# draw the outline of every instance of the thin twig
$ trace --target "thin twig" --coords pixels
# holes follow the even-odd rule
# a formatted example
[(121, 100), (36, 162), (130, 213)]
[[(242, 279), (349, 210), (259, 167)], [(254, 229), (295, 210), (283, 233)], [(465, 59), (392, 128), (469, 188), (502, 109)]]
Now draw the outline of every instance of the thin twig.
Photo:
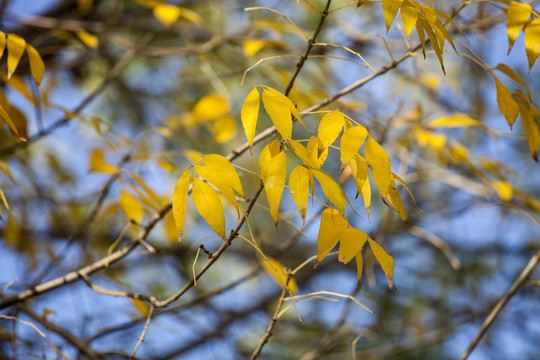
[(499, 300), (486, 319), (478, 332), (463, 354), (461, 355), (460, 360), (465, 360), (478, 344), (488, 329), (495, 320), (505, 305), (517, 291), (519, 287), (523, 284), (540, 260), (540, 250), (534, 255), (533, 255), (529, 262), (504, 296)]
[(259, 343), (257, 347), (254, 351), (251, 356), (251, 360), (253, 360), (257, 358), (262, 350), (264, 346), (268, 341), (272, 335), (272, 333), (278, 320), (281, 309), (284, 303), (286, 294), (287, 294), (288, 284), (291, 278), (291, 274), (292, 273), (288, 272), (286, 281), (283, 289), (279, 298), (278, 303), (275, 310), (269, 325)]
[(308, 44), (304, 53), (297, 64), (295, 71), (286, 87), (284, 94), (287, 96), (291, 90), (296, 78), (301, 70), (310, 53), (317, 38), (321, 30), (325, 20), (328, 15), (328, 11), (332, 0), (328, 0), (324, 10), (321, 14), (321, 18), (317, 27), (312, 37), (309, 39)]
[(144, 340), (145, 337), (149, 326), (149, 324), (154, 313), (155, 308), (152, 304), (149, 309), (148, 315), (147, 315), (144, 327), (142, 332), (138, 339), (137, 343), (134, 349), (129, 358), (129, 359), (133, 359), (138, 349)]

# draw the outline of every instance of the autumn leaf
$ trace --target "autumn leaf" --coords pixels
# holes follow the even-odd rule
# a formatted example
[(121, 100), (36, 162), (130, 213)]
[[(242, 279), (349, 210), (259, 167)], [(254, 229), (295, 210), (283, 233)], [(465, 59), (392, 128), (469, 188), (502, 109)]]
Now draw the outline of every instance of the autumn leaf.
[(154, 16), (165, 26), (168, 27), (178, 20), (182, 11), (178, 6), (171, 5), (167, 4), (161, 4), (154, 7), (153, 12)]
[(92, 151), (89, 161), (89, 172), (93, 172), (114, 173), (118, 171), (118, 168), (110, 164), (105, 161), (103, 152), (99, 148)]
[(408, 219), (404, 205), (398, 192), (395, 188), (396, 187), (390, 186), (389, 191), (387, 198), (390, 203), (390, 204), (398, 214), (402, 220), (406, 223), (408, 223)]
[(133, 222), (139, 224), (144, 213), (144, 209), (140, 202), (130, 193), (126, 190), (122, 190), (120, 194), (119, 201), (119, 205), (121, 209), (128, 218)]
[(296, 168), (292, 170), (289, 176), (289, 189), (291, 193), (293, 200), (295, 203), (302, 218), (302, 222), (305, 223), (305, 219), (309, 194), (309, 170), (299, 164)]
[(520, 90), (516, 90), (516, 94), (518, 97), (518, 104), (521, 118), (522, 122), (527, 138), (531, 154), (534, 160), (538, 162), (538, 154), (540, 143), (540, 137), (538, 124), (535, 118), (540, 117), (537, 110), (532, 106), (524, 94)]
[(221, 96), (215, 95), (207, 95), (200, 99), (194, 106), (192, 112), (192, 117), (197, 121), (205, 120), (203, 121), (213, 121), (224, 116), (229, 110), (229, 106), (227, 100)]
[(198, 211), (212, 229), (223, 239), (225, 239), (225, 222), (223, 206), (217, 193), (210, 185), (194, 177), (193, 182), (192, 196), (194, 204)]
[(317, 242), (317, 258), (315, 268), (320, 262), (335, 246), (339, 240), (342, 232), (349, 227), (349, 223), (345, 217), (335, 209), (325, 209), (321, 215), (320, 225)]
[(304, 164), (312, 168), (317, 169), (320, 167), (317, 160), (315, 159), (309, 154), (307, 149), (299, 142), (293, 139), (288, 139), (286, 143), (290, 144), (294, 151), (297, 157), (298, 156), (304, 163)]
[(401, 7), (400, 11), (405, 32), (409, 37), (416, 24), (418, 17), (418, 13), (417, 9), (412, 6), (407, 0)]
[(403, 2), (403, 0), (382, 0), (383, 13), (384, 15), (386, 27), (386, 32), (388, 33), (390, 27), (395, 17)]
[(283, 138), (287, 139), (291, 138), (292, 132), (292, 122), (290, 109), (288, 105), (280, 96), (273, 92), (265, 89), (262, 94), (262, 98), (263, 104), (265, 109), (272, 121), (277, 130)]
[(339, 246), (338, 260), (346, 264), (356, 256), (361, 250), (367, 240), (367, 234), (360, 230), (351, 227), (347, 227), (349, 228), (344, 229), (339, 238), (340, 245)]
[(266, 177), (266, 169), (269, 163), (274, 157), (280, 153), (281, 149), (281, 144), (276, 138), (275, 140), (266, 145), (261, 152), (259, 159), (259, 170), (262, 180), (265, 181)]
[(173, 215), (176, 227), (178, 234), (178, 241), (181, 241), (184, 225), (187, 207), (188, 194), (189, 192), (190, 176), (189, 169), (182, 174), (177, 183), (175, 187), (172, 201), (172, 205)]
[(44, 75), (44, 63), (41, 57), (35, 48), (27, 43), (26, 48), (29, 58), (30, 67), (33, 78), (38, 90)]
[(348, 163), (358, 151), (365, 141), (367, 137), (368, 133), (365, 127), (361, 125), (357, 125), (346, 130), (342, 136), (340, 144), (341, 154), (341, 160), (342, 164)]
[(204, 163), (222, 176), (226, 183), (228, 183), (240, 196), (245, 197), (244, 191), (239, 177), (234, 167), (226, 157), (216, 154), (209, 154), (204, 156), (202, 160)]
[(0, 31), (0, 59), (2, 58), (5, 50), (6, 44), (6, 35), (5, 33)]
[(12, 76), (16, 69), (23, 54), (26, 47), (26, 41), (18, 35), (14, 34), (8, 34), (7, 39), (7, 44), (8, 56), (7, 60), (8, 76), (8, 80)]
[(278, 219), (279, 207), (286, 180), (286, 175), (287, 157), (285, 153), (281, 152), (275, 156), (270, 160), (265, 168), (265, 173), (263, 178), (263, 182), (272, 218), (277, 229)]
[(212, 167), (208, 167), (199, 165), (194, 165), (194, 168), (199, 175), (204, 179), (213, 185), (232, 203), (235, 208), (237, 212), (238, 217), (240, 216), (238, 203), (237, 202), (236, 197), (231, 186), (218, 170)]
[(331, 203), (334, 204), (340, 213), (344, 214), (346, 205), (346, 202), (349, 202), (341, 186), (329, 175), (322, 170), (314, 169), (313, 172), (314, 176), (316, 177), (320, 184), (324, 194)]
[[(286, 287), (288, 275), (285, 271), (285, 267), (277, 260), (273, 258), (268, 257), (267, 259), (260, 260), (263, 267), (274, 279), (281, 287)], [(287, 289), (292, 293), (297, 292), (297, 284), (294, 278), (291, 277), (288, 282)]]
[(99, 45), (99, 41), (97, 37), (94, 35), (83, 30), (80, 30), (75, 32), (75, 33), (82, 43), (87, 46), (91, 48), (95, 48)]
[(324, 145), (318, 137), (313, 136), (310, 139), (306, 150), (312, 164), (316, 166), (313, 167), (319, 170), (324, 163), (328, 155), (328, 148), (324, 146)]
[(343, 128), (345, 121), (343, 114), (338, 110), (334, 110), (333, 112), (325, 114), (321, 120), (318, 129), (317, 137), (318, 137), (325, 148), (332, 144), (338, 136)]
[(389, 158), (384, 148), (380, 145), (370, 136), (368, 136), (365, 148), (365, 157), (371, 166), (372, 175), (376, 185), (381, 195), (384, 196), (388, 195), (389, 189), (392, 184), (391, 167)]
[(260, 100), (260, 96), (257, 88), (254, 88), (248, 95), (246, 99), (243, 104), (241, 111), (241, 119), (248, 142), (251, 152), (252, 150), (254, 137), (259, 111)]
[(419, 18), (417, 23), (421, 23), (430, 41), (434, 51), (439, 61), (444, 75), (446, 75), (446, 72), (444, 66), (442, 55), (442, 47), (444, 44), (444, 42), (439, 43), (439, 39), (437, 37), (428, 21), (423, 19), (424, 18)]
[(518, 84), (522, 86), (527, 90), (529, 97), (532, 97), (531, 91), (529, 89), (526, 84), (520, 76), (512, 69), (506, 65), (502, 63), (500, 63), (494, 68), (502, 72), (511, 79)]
[(505, 181), (498, 180), (494, 181), (491, 181), (490, 184), (493, 189), (497, 192), (497, 194), (501, 200), (507, 202), (511, 201), (513, 196), (514, 190), (512, 186), (509, 182)]
[(516, 1), (512, 1), (508, 7), (507, 14), (507, 19), (506, 23), (507, 27), (508, 43), (509, 43), (508, 50), (508, 55), (512, 48), (515, 41), (531, 15), (532, 9), (530, 5)]
[(372, 250), (373, 254), (383, 270), (387, 279), (390, 289), (392, 289), (393, 281), (393, 275), (394, 261), (392, 257), (386, 253), (386, 252), (380, 245), (370, 238), (368, 237), (368, 241)]
[(236, 121), (232, 116), (225, 116), (216, 120), (213, 125), (214, 140), (219, 144), (224, 143), (232, 139), (236, 133), (237, 130)]
[(263, 85), (263, 88), (268, 91), (272, 92), (276, 97), (280, 99), (281, 102), (288, 107), (293, 117), (304, 127), (305, 127), (303, 120), (302, 120), (296, 107), (289, 98), (280, 92), (270, 87)]
[(525, 37), (525, 44), (529, 67), (529, 74), (536, 60), (540, 54), (540, 18), (535, 18), (527, 25), (524, 31)]
[(519, 112), (519, 108), (517, 104), (509, 90), (495, 77), (498, 107), (510, 126), (511, 130), (515, 122)]

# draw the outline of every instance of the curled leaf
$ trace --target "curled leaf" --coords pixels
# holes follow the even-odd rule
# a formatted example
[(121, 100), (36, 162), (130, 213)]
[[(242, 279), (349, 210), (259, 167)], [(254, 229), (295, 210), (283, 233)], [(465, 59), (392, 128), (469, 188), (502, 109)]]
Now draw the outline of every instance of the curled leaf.
[(335, 209), (325, 209), (321, 215), (320, 225), (317, 242), (317, 255), (316, 266), (335, 246), (339, 240), (342, 232), (349, 227), (349, 223), (345, 217)]
[[(288, 276), (283, 265), (277, 260), (269, 257), (265, 260), (260, 260), (263, 267), (274, 279), (281, 287), (285, 287), (287, 280)], [(288, 282), (287, 289), (292, 293), (297, 292), (297, 285), (295, 279), (291, 277)]]

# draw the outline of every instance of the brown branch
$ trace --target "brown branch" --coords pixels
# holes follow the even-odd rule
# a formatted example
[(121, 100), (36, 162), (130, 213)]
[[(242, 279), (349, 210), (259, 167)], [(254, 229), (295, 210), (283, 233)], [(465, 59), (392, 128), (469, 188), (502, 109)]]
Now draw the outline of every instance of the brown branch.
[(306, 49), (296, 66), (295, 72), (293, 74), (286, 87), (284, 94), (287, 96), (291, 90), (294, 84), (296, 78), (301, 70), (311, 51), (321, 30), (325, 20), (329, 13), (328, 12), (331, 2), (331, 0), (328, 0), (324, 10), (321, 14), (321, 18), (315, 31), (312, 37), (308, 40), (308, 44)]
[(491, 325), (495, 320), (505, 305), (517, 291), (519, 287), (523, 284), (540, 260), (540, 251), (538, 251), (530, 260), (516, 280), (514, 282), (506, 294), (499, 300), (482, 325), (475, 337), (469, 345), (465, 352), (461, 355), (460, 360), (465, 360), (478, 344)]
[(155, 308), (152, 304), (149, 309), (148, 315), (147, 315), (144, 327), (142, 332), (138, 339), (137, 343), (134, 349), (129, 358), (129, 359), (133, 359), (138, 349), (144, 340), (145, 337), (149, 326), (149, 324), (154, 313)]
[(259, 343), (257, 347), (254, 351), (251, 356), (251, 360), (255, 360), (259, 356), (261, 351), (264, 346), (268, 341), (272, 335), (272, 333), (279, 318), (279, 313), (280, 313), (284, 303), (286, 295), (288, 291), (287, 287), (291, 276), (289, 271), (287, 275), (286, 285), (283, 289), (281, 293), (275, 310), (269, 325)]
[(41, 324), (48, 329), (56, 333), (62, 337), (74, 346), (81, 352), (87, 355), (90, 359), (95, 360), (99, 360), (100, 358), (98, 355), (88, 344), (72, 334), (71, 332), (47, 320), (43, 317), (34, 312), (31, 308), (24, 304), (18, 304), (17, 308), (26, 314), (35, 321)]

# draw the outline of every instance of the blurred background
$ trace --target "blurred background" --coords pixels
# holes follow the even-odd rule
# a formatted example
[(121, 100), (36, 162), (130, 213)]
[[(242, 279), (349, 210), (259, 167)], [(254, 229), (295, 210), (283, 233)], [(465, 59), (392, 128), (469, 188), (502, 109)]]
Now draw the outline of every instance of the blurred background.
[[(334, 255), (324, 259), (315, 270), (310, 262), (294, 275), (301, 294), (319, 293), (287, 309), (259, 357), (266, 359), (456, 359), (463, 353), (489, 312), (520, 273), (540, 245), (540, 170), (531, 155), (520, 119), (511, 130), (499, 110), (494, 79), (487, 70), (502, 62), (516, 71), (530, 89), (532, 103), (539, 107), (540, 73), (538, 63), (529, 74), (522, 33), (508, 56), (506, 5), (495, 1), (473, 1), (462, 7), (458, 1), (427, 1), (428, 5), (448, 14), (459, 8), (454, 20), (466, 37), (450, 24), (446, 25), (459, 54), (447, 42), (443, 56), (446, 75), (429, 44), (424, 61), (416, 31), (405, 37), (399, 13), (387, 35), (380, 2), (369, 2), (356, 9), (356, 2), (334, 0), (319, 36), (289, 95), (301, 112), (397, 60), (397, 66), (321, 109), (339, 110), (365, 126), (389, 153), (394, 171), (409, 185), (417, 204), (399, 187), (410, 221), (406, 224), (374, 194), (369, 218), (352, 179), (343, 185), (357, 214), (348, 208), (348, 221), (381, 244), (394, 259), (395, 289), (389, 290), (384, 274), (368, 248), (364, 250), (364, 272), (358, 285), (355, 262), (344, 265)], [(15, 136), (6, 124), (0, 128), (0, 187), (10, 208), (0, 204), (0, 286), (3, 299), (97, 261), (136, 237), (142, 226), (131, 223), (119, 204), (121, 191), (126, 191), (143, 206), (142, 225), (171, 200), (177, 178), (204, 154), (215, 153), (226, 156), (246, 142), (239, 114), (244, 99), (256, 85), (264, 84), (283, 92), (320, 20), (326, 1), (170, 1), (173, 11), (158, 0), (3, 0), (0, 6), (0, 29), (7, 34), (16, 33), (37, 49), (45, 63), (45, 77), (37, 92), (25, 54), (11, 79), (7, 78), (5, 54), (0, 64), (2, 86), (0, 104), (16, 115), (28, 135)], [(238, 239), (183, 298), (155, 312), (136, 359), (237, 359), (250, 357), (268, 326), (282, 288), (261, 268), (259, 255), (248, 243)], [(143, 302), (96, 293), (80, 280), (0, 311), (0, 359), (129, 358), (144, 327), (149, 307)], [(223, 243), (199, 216), (190, 199), (183, 238), (179, 244), (172, 214), (167, 214), (145, 239), (157, 252), (138, 247), (125, 258), (90, 276), (93, 283), (103, 287), (165, 298), (178, 291), (208, 259), (199, 246), (213, 253)], [(540, 341), (539, 270), (535, 270), (505, 308), (469, 359), (537, 359)], [(281, 202), (279, 233), (272, 222), (264, 194), (249, 217), (250, 230), (264, 252), (287, 266), (297, 267), (316, 253), (321, 204), (309, 201), (305, 227), (287, 190)], [(275, 135), (234, 160), (248, 199), (253, 196), (259, 184), (258, 153)], [(293, 137), (306, 140), (316, 132), (321, 113), (303, 115), (307, 130), (295, 124)], [(339, 150), (331, 149), (323, 169), (336, 178), (340, 175)], [(227, 231), (237, 226), (236, 210), (226, 206)], [(497, 75), (510, 90), (526, 89), (497, 71)], [(272, 125), (266, 113), (260, 112), (257, 134)], [(454, 126), (440, 125), (437, 120), (460, 117), (467, 119)], [(351, 296), (374, 311), (373, 315), (345, 296)], [(539, 1), (527, 1), (537, 13)], [(247, 225), (239, 233), (250, 237)], [(314, 195), (325, 199), (319, 188)]]

